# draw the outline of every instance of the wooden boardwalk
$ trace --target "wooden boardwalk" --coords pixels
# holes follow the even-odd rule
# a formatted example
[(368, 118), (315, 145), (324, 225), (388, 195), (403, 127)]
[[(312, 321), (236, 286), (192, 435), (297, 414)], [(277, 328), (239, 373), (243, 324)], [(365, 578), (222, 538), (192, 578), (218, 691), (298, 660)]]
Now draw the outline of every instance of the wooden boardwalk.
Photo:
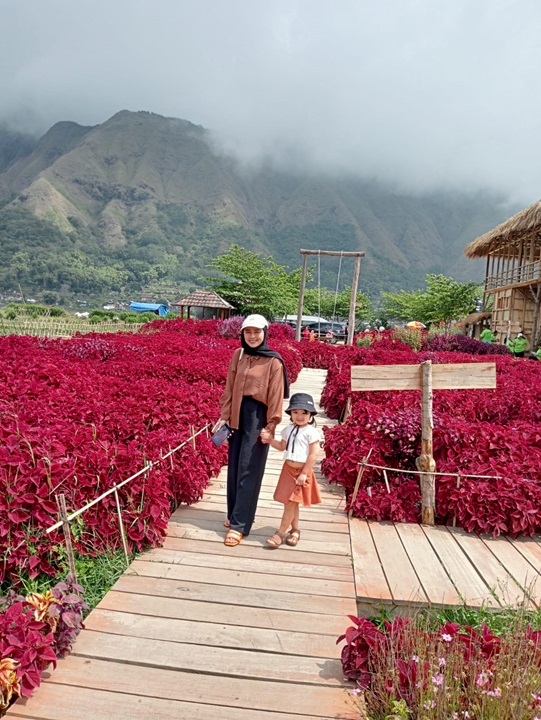
[[(267, 549), (264, 541), (277, 527), (282, 508), (271, 499), (283, 455), (271, 448), (253, 532), (236, 548), (223, 546), (225, 509), (225, 468), (197, 505), (180, 509), (172, 516), (164, 546), (139, 557), (89, 616), (70, 656), (61, 661), (29, 700), (16, 702), (5, 717), (47, 720), (136, 720), (140, 718), (198, 720), (314, 720), (358, 717), (345, 691), (336, 637), (349, 625), (346, 615), (357, 613), (348, 526), (341, 489), (321, 483), (323, 505), (301, 511), (302, 538), (297, 548)], [(326, 373), (305, 369), (292, 390), (311, 392), (318, 401)]]
[[(281, 453), (271, 450), (253, 531), (238, 547), (228, 548), (223, 545), (225, 509), (225, 468), (197, 505), (180, 509), (172, 516), (165, 545), (138, 558), (88, 618), (70, 656), (60, 662), (30, 699), (16, 702), (5, 717), (41, 720), (148, 720), (209, 720), (314, 720), (359, 717), (344, 688), (336, 638), (349, 625), (346, 614), (373, 614), (383, 608), (389, 613), (412, 614), (422, 607), (463, 605), (497, 608), (503, 605), (541, 606), (541, 539), (480, 538), (456, 528), (371, 522), (355, 519), (348, 525), (341, 488), (331, 487), (319, 476), (324, 504), (301, 511), (302, 538), (297, 548), (266, 549), (264, 540), (276, 529), (282, 508), (271, 497), (281, 465)], [(326, 372), (304, 369), (292, 391), (309, 391), (318, 402)], [(332, 422), (320, 415), (319, 426)]]
[(354, 518), (350, 522), (351, 539), (359, 613), (370, 615), (383, 606), (389, 613), (413, 614), (421, 607), (431, 606), (436, 608), (463, 605), (474, 608), (524, 607), (529, 608), (541, 607), (541, 537), (512, 539), (504, 537), (477, 536), (453, 527), (369, 522)]

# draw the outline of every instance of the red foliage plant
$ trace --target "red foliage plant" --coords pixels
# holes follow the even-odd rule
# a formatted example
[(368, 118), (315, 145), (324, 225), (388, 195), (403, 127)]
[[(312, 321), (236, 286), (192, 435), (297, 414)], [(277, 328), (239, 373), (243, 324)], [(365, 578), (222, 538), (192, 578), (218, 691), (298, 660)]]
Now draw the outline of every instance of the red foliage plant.
[[(433, 628), (421, 620), (404, 619), (398, 616), (379, 627), (366, 617), (349, 616), (352, 624), (336, 642), (346, 641), (341, 653), (344, 675), (355, 682), (364, 691), (368, 711), (379, 717), (388, 705), (389, 698), (404, 701), (414, 717), (434, 687), (432, 695), (437, 695), (438, 687), (444, 683), (444, 671), (456, 684), (449, 696), (458, 706), (472, 696), (476, 687), (481, 694), (487, 691), (479, 688), (490, 681), (493, 669), (498, 673), (505, 667), (509, 673), (510, 658), (505, 655), (511, 651), (520, 649), (517, 670), (528, 671), (529, 664), (538, 669), (541, 661), (539, 631), (532, 630), (530, 626), (510, 629), (505, 636), (500, 637), (483, 624), (480, 630), (448, 622)], [(527, 692), (526, 705), (530, 705), (532, 699)], [(501, 666), (498, 660), (502, 652)], [(523, 661), (525, 668), (519, 667)]]
[[(60, 533), (45, 534), (44, 530), (58, 519), (54, 494), (65, 493), (69, 512), (82, 506), (152, 462), (152, 468), (118, 490), (129, 546), (138, 549), (161, 543), (171, 511), (181, 502), (192, 503), (201, 497), (210, 477), (217, 474), (227, 455), (224, 448), (216, 449), (203, 433), (197, 437), (195, 452), (190, 442), (163, 462), (161, 458), (206, 424), (213, 425), (219, 415), (219, 400), (225, 381), (229, 361), (239, 341), (221, 338), (213, 321), (156, 321), (141, 334), (91, 335), (56, 340), (14, 336), (0, 338), (3, 360), (0, 373), (0, 581), (15, 581), (22, 570), (32, 578), (42, 573), (54, 575), (58, 565), (57, 548), (63, 541)], [(119, 536), (113, 494), (86, 511), (74, 528), (76, 549), (82, 553), (93, 554), (118, 546)], [(272, 345), (282, 353), (292, 382), (302, 366), (295, 342), (278, 340)]]
[[(427, 351), (416, 353), (397, 344), (385, 347), (383, 341), (340, 358), (342, 362), (330, 366), (322, 400), (328, 414), (338, 418), (350, 400), (351, 415), (347, 422), (325, 431), (326, 456), (321, 468), (330, 481), (344, 485), (349, 496), (355, 484), (360, 463), (371, 448), (370, 464), (398, 469), (402, 472), (388, 472), (388, 488), (380, 470), (366, 468), (353, 509), (354, 515), (370, 519), (418, 522), (420, 518), (420, 496), (418, 476), (407, 473), (416, 469), (415, 462), (421, 448), (420, 391), (351, 393), (350, 368), (352, 364), (413, 364), (429, 359), (434, 363), (494, 361), (497, 367), (497, 390), (435, 391), (434, 396), (434, 456), (437, 471), (450, 473), (436, 479), (436, 522), (443, 523), (454, 521), (469, 532), (485, 532), (493, 534), (530, 535), (541, 531), (541, 384), (537, 362), (512, 359), (509, 355), (477, 358), (471, 354)], [(492, 476), (487, 480), (466, 475)]]
[(51, 663), (56, 667), (56, 660), (68, 654), (77, 635), (83, 627), (83, 612), (88, 609), (82, 598), (82, 588), (75, 584), (69, 576), (65, 582), (59, 583), (44, 594), (31, 594), (26, 599), (11, 591), (9, 595), (0, 600), (0, 659), (9, 658), (16, 664), (13, 699), (18, 696), (29, 697), (34, 689), (39, 685), (43, 670)]

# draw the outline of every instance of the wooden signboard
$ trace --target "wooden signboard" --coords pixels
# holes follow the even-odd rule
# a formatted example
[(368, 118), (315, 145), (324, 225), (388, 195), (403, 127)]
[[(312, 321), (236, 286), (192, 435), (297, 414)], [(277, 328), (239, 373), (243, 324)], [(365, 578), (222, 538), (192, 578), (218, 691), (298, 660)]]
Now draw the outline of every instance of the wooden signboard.
[[(351, 366), (351, 390), (356, 391), (413, 390), (422, 388), (422, 364), (410, 365)], [(432, 389), (459, 389), (480, 388), (491, 389), (496, 388), (495, 362), (481, 363), (432, 364)]]
[(421, 474), (422, 523), (434, 525), (435, 501), (435, 485), (434, 474), (436, 467), (433, 457), (433, 444), (432, 440), (433, 420), (432, 410), (433, 390), (448, 390), (481, 388), (486, 389), (496, 389), (495, 362), (481, 363), (432, 364), (430, 360), (417, 365), (355, 366), (351, 366), (351, 391), (422, 390), (422, 446), (421, 455), (417, 458), (416, 465)]

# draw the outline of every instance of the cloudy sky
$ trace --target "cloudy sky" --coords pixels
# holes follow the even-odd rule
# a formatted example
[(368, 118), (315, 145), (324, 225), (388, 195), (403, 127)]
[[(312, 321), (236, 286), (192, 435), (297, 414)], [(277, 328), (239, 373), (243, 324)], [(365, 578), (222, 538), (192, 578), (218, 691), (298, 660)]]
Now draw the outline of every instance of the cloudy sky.
[(85, 125), (101, 123), (120, 109), (144, 110), (187, 119), (211, 130), (220, 146), (252, 163), (267, 159), (378, 179), (413, 192), (444, 188), (493, 190), (524, 206), (541, 198), (541, 0), (0, 0), (0, 122), (41, 133), (58, 120), (72, 120)]

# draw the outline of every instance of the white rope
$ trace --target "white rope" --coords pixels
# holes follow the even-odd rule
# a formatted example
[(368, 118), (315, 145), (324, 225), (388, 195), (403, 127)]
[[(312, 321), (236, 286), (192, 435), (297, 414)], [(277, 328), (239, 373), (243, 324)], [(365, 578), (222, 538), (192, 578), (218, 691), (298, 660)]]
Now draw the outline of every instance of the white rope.
[[(377, 469), (399, 473), (410, 474), (427, 475), (425, 474), (444, 476), (453, 476), (463, 478), (490, 479), (499, 480), (504, 480), (505, 478), (501, 476), (483, 475), (477, 475), (453, 471), (443, 472), (429, 471), (431, 472), (424, 471), (420, 471), (383, 466), (372, 464), (362, 461), (356, 465)], [(527, 482), (535, 482), (528, 478), (520, 478)]]
[[(68, 522), (74, 519), (91, 507), (109, 495), (114, 493), (125, 484), (138, 477), (143, 473), (151, 471), (154, 467), (162, 462), (180, 449), (198, 435), (205, 431), (209, 424), (206, 425), (183, 442), (158, 460), (154, 462), (150, 461), (140, 470), (90, 502), (81, 508), (72, 513), (66, 518)], [(48, 534), (62, 526), (63, 522), (60, 521), (46, 529), (46, 533)]]
[(335, 294), (332, 320), (336, 320), (336, 305), (340, 279), (341, 273), (341, 267), (343, 254), (341, 250), (340, 256), (338, 272), (337, 279)]

